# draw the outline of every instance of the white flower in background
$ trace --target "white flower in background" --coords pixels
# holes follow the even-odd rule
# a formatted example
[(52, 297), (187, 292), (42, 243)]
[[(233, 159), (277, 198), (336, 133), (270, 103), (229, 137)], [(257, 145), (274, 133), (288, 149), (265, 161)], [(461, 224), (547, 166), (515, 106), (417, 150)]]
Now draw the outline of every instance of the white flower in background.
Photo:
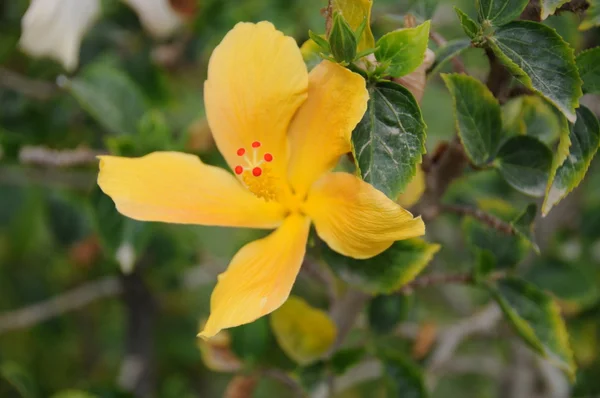
[(182, 22), (181, 18), (175, 11), (168, 0), (122, 0), (136, 11), (144, 28), (155, 37), (162, 38), (169, 36), (177, 29), (181, 26)]
[[(30, 5), (22, 20), (22, 34), (19, 45), (24, 52), (33, 57), (49, 57), (61, 63), (67, 71), (72, 71), (78, 66), (80, 45), (84, 34), (91, 28), (101, 11), (100, 0), (32, 0)], [(154, 36), (158, 38), (164, 38), (175, 32), (182, 24), (183, 20), (170, 5), (169, 0), (122, 0), (137, 13), (144, 28)]]
[(19, 45), (24, 52), (35, 57), (42, 57), (46, 56), (62, 63), (66, 70), (71, 71), (77, 67), (79, 58), (79, 49), (84, 34), (94, 23), (100, 12), (100, 0), (32, 0), (30, 5), (22, 20), (22, 34)]

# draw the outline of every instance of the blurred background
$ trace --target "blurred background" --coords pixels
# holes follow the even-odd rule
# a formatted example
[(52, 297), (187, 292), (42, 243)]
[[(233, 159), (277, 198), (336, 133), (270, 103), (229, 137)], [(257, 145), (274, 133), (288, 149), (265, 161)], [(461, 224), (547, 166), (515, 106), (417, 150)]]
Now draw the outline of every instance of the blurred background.
[[(98, 154), (107, 152), (136, 157), (157, 150), (177, 150), (198, 154), (207, 164), (226, 165), (214, 146), (204, 115), (202, 91), (208, 59), (214, 47), (237, 22), (267, 20), (302, 44), (308, 37), (308, 30), (324, 33), (323, 0), (171, 0), (183, 25), (168, 37), (157, 39), (142, 26), (137, 12), (119, 0), (102, 0), (102, 14), (82, 39), (78, 67), (69, 73), (53, 59), (29, 57), (18, 48), (22, 20), (30, 2), (26, 0), (0, 0), (0, 397), (147, 397), (221, 397), (236, 373), (222, 370), (241, 369), (257, 362), (274, 369), (295, 370), (295, 364), (278, 349), (265, 319), (232, 331), (229, 340), (207, 345), (195, 340), (199, 327), (208, 315), (210, 293), (220, 272), (241, 246), (266, 232), (262, 231), (135, 222), (120, 216), (96, 185)], [(381, 338), (424, 364), (427, 383), (434, 398), (473, 397), (515, 397), (527, 385), (541, 397), (570, 388), (564, 376), (514, 341), (511, 333), (489, 312), (483, 326), (461, 336), (449, 356), (430, 361), (443, 337), (482, 320), (471, 316), (488, 297), (470, 287), (451, 285), (420, 290), (400, 303), (403, 321), (390, 333), (382, 333)], [(543, 255), (511, 253), (529, 280), (557, 295), (565, 314), (578, 367), (573, 397), (600, 397), (600, 173), (597, 159), (581, 186), (537, 225), (537, 239)], [(403, 26), (406, 12), (421, 20), (433, 18), (432, 29), (445, 40), (464, 37), (452, 8), (454, 4), (474, 16), (475, 2), (375, 0), (372, 19), (375, 36)], [(494, 172), (484, 172), (465, 176), (449, 190), (447, 200), (473, 203), (499, 214), (523, 208), (529, 201), (508, 187)], [(466, 247), (459, 218), (445, 215), (428, 224), (427, 240), (443, 244), (431, 268), (452, 273), (471, 269), (474, 255)], [(450, 97), (438, 75), (429, 78), (421, 106), (428, 129), (427, 148), (432, 152), (439, 142), (454, 137), (454, 121)], [(579, 16), (567, 13), (546, 20), (577, 50), (600, 44), (600, 31), (578, 32)], [(324, 283), (304, 269), (293, 291), (318, 307), (327, 308), (329, 296)], [(254, 397), (281, 397), (294, 396), (278, 372), (266, 373), (258, 382)], [(461, 56), (470, 74), (485, 80), (489, 64), (483, 52), (472, 48)], [(366, 377), (338, 397), (380, 397), (378, 379)], [(359, 341), (368, 323), (387, 331), (385, 313), (360, 317), (349, 343)], [(527, 121), (529, 127), (538, 124), (539, 138), (553, 140), (558, 134), (558, 124), (547, 118)], [(583, 101), (599, 115), (598, 100), (591, 97)], [(543, 114), (545, 103), (534, 101), (531, 106)], [(310, 383), (310, 370), (302, 370), (302, 382)], [(525, 120), (519, 112), (507, 125)]]

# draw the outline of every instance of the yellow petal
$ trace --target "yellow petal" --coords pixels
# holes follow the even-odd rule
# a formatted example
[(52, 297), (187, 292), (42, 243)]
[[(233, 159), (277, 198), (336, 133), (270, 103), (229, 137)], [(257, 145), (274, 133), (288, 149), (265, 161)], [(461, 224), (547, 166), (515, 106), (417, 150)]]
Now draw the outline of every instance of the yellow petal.
[(320, 358), (328, 351), (335, 341), (337, 330), (336, 326), (326, 312), (317, 308), (313, 308), (300, 297), (291, 296), (280, 308), (271, 315), (270, 320), (274, 334), (282, 350), (291, 358), (302, 365), (306, 365)]
[(416, 174), (409, 183), (403, 193), (398, 196), (397, 202), (403, 207), (410, 207), (419, 201), (425, 190), (426, 186), (425, 174), (421, 169), (420, 165), (417, 165), (416, 170)]
[(344, 173), (329, 173), (319, 180), (310, 191), (304, 209), (314, 222), (317, 233), (332, 249), (344, 255), (358, 259), (370, 258), (382, 252), (391, 246), (394, 241), (420, 236), (424, 234), (425, 228), (424, 224), (420, 217), (414, 218), (411, 213), (407, 211), (369, 184), (350, 174)]
[(309, 228), (309, 221), (306, 217), (298, 215), (290, 215), (278, 229), (265, 238), (247, 244), (234, 256), (226, 272), (219, 275), (217, 284), (211, 298), (211, 314), (204, 329), (198, 336), (205, 338), (210, 338), (223, 329), (249, 323), (279, 308), (287, 299), (297, 275), (304, 257)]
[(277, 203), (265, 201), (256, 197), (249, 192), (229, 173), (223, 169), (202, 163), (197, 156), (174, 152), (156, 152), (140, 158), (127, 158), (111, 156), (101, 156), (98, 183), (102, 190), (113, 199), (119, 212), (131, 218), (144, 221), (157, 221), (173, 223), (264, 228), (272, 228), (280, 224), (284, 216), (284, 209)]
[(290, 127), (290, 139), (291, 155), (289, 167), (290, 182), (298, 195), (304, 196), (312, 183), (318, 179), (322, 174), (332, 169), (343, 154), (351, 151), (351, 133), (362, 117), (366, 110), (369, 97), (365, 81), (361, 76), (337, 64), (324, 60), (309, 73), (309, 92), (307, 101), (301, 106)]
[[(208, 68), (208, 78), (205, 84), (205, 103), (208, 120), (216, 143), (220, 151), (232, 169), (239, 165), (246, 166), (247, 163), (255, 163), (252, 143), (258, 141), (262, 145), (256, 150), (257, 160), (262, 159), (267, 152), (274, 157), (269, 166), (277, 176), (284, 177), (287, 164), (287, 132), (290, 120), (306, 98), (308, 83), (308, 74), (299, 49), (293, 38), (282, 35), (270, 22), (261, 22), (257, 24), (247, 23), (239, 23), (227, 34), (219, 46), (213, 51)], [(238, 148), (244, 148), (249, 161), (237, 155)]]

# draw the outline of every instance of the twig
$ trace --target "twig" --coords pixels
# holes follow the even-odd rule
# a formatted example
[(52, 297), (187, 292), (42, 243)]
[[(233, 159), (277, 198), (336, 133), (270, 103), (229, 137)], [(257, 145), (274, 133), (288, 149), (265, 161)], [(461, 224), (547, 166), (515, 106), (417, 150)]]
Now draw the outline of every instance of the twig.
[(457, 214), (461, 216), (470, 216), (487, 225), (495, 229), (508, 235), (512, 235), (516, 234), (516, 231), (512, 225), (490, 214), (484, 212), (479, 209), (464, 206), (452, 205), (442, 205), (442, 211)]
[(491, 303), (483, 310), (452, 325), (442, 331), (435, 348), (428, 362), (428, 369), (434, 371), (450, 360), (458, 347), (465, 339), (474, 334), (488, 332), (494, 329), (501, 318), (501, 312), (499, 308), (495, 303)]
[(517, 85), (519, 86), (512, 87), (509, 92), (508, 95), (509, 98), (513, 98), (521, 96), (530, 95), (535, 95), (534, 91), (533, 90), (521, 85)]
[[(48, 320), (82, 308), (98, 300), (118, 296), (123, 292), (123, 286), (118, 276), (108, 276), (95, 281), (86, 283), (73, 289), (30, 306), (0, 314), (0, 334), (11, 331), (28, 328)], [(217, 274), (225, 268), (218, 262), (211, 262), (193, 267), (186, 271), (181, 278), (180, 282), (183, 288), (190, 290), (214, 282)]]
[[(475, 282), (472, 273), (458, 273), (456, 274), (431, 274), (422, 276), (415, 279), (397, 291), (398, 294), (410, 294), (416, 289), (439, 285), (454, 284), (467, 284)], [(489, 275), (485, 280), (492, 281), (496, 281), (506, 277), (506, 272), (499, 271)]]
[(338, 333), (335, 342), (329, 351), (329, 355), (333, 354), (340, 347), (353, 326), (364, 306), (370, 297), (368, 294), (358, 290), (350, 289), (345, 295), (338, 300), (336, 300), (330, 310), (330, 315), (337, 326)]
[(381, 377), (383, 373), (383, 368), (380, 362), (375, 360), (367, 360), (351, 368), (343, 375), (334, 379), (334, 395), (328, 395), (328, 387), (326, 383), (323, 383), (318, 386), (311, 395), (311, 398), (326, 398), (330, 396), (335, 396), (358, 384)]
[(17, 73), (3, 67), (0, 67), (0, 86), (11, 89), (25, 96), (42, 101), (49, 100), (59, 92), (58, 88), (55, 84), (40, 80), (35, 80), (27, 78)]
[(70, 150), (56, 150), (44, 147), (28, 146), (24, 146), (19, 153), (19, 161), (24, 164), (29, 164), (41, 166), (58, 167), (69, 167), (90, 164), (94, 164), (98, 161), (96, 157), (103, 152), (95, 151), (85, 148), (78, 148)]
[[(459, 56), (455, 56), (449, 61), (452, 63), (454, 71), (457, 73), (462, 73), (466, 74), (466, 69), (464, 64), (462, 60)], [(435, 31), (431, 31), (429, 36), (432, 41), (439, 47), (444, 47), (448, 42), (442, 35)]]
[(120, 281), (117, 277), (111, 276), (99, 280), (87, 283), (72, 290), (39, 303), (17, 310), (0, 315), (0, 333), (30, 327), (47, 320), (63, 314), (72, 311), (82, 308), (93, 302), (103, 298), (114, 297), (122, 292), (122, 285)]
[(590, 6), (590, 2), (587, 0), (573, 0), (565, 4), (564, 4), (556, 10), (556, 14), (559, 14), (561, 12), (570, 12), (580, 14), (586, 11)]
[(265, 376), (277, 381), (285, 385), (290, 389), (293, 394), (292, 396), (297, 398), (301, 398), (305, 396), (304, 391), (300, 384), (289, 375), (282, 370), (273, 368), (274, 369), (266, 369), (260, 373)]

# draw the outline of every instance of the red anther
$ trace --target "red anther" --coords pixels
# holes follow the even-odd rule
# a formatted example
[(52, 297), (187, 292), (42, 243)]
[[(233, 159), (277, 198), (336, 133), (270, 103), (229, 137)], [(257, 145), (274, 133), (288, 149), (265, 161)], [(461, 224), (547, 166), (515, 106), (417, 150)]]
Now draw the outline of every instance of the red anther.
[(259, 167), (255, 167), (252, 171), (252, 172), (255, 177), (259, 177), (262, 173), (262, 169)]
[(245, 153), (245, 149), (243, 148), (241, 148), (237, 150), (237, 155), (239, 156), (243, 156)]
[(261, 143), (257, 141), (255, 141), (252, 143), (252, 147), (255, 148), (259, 148), (261, 145)]
[(234, 170), (236, 174), (241, 175), (243, 171), (243, 167), (239, 165), (237, 166), (236, 166)]
[(264, 156), (264, 160), (268, 162), (271, 162), (273, 159), (273, 155), (269, 153), (266, 153)]

